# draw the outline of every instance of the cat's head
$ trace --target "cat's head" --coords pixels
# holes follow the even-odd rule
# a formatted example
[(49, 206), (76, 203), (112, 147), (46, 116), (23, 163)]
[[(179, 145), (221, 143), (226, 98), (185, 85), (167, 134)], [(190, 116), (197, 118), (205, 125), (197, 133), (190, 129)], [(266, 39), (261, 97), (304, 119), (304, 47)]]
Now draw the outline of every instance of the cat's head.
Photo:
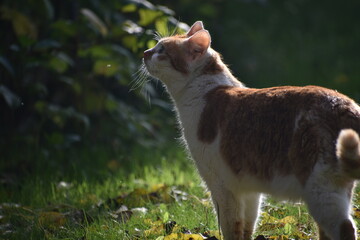
[(202, 22), (200, 21), (195, 22), (187, 33), (183, 35), (177, 35), (163, 38), (159, 40), (155, 47), (149, 49), (144, 52), (144, 62), (149, 73), (162, 81), (166, 84), (171, 84), (172, 79), (177, 81), (180, 79), (190, 79), (195, 76), (199, 76), (207, 71), (211, 71), (220, 70), (220, 66), (216, 63), (220, 58), (218, 54), (210, 48), (211, 40), (209, 32), (205, 30)]

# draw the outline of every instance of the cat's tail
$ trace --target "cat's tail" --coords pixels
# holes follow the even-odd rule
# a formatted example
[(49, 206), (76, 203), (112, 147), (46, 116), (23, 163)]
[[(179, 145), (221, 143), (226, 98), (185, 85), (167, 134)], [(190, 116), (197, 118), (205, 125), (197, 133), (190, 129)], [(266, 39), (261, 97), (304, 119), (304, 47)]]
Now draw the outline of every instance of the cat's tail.
[(336, 149), (336, 154), (340, 162), (340, 166), (343, 172), (348, 176), (355, 179), (360, 179), (360, 139), (358, 133), (351, 129), (342, 129), (337, 140)]

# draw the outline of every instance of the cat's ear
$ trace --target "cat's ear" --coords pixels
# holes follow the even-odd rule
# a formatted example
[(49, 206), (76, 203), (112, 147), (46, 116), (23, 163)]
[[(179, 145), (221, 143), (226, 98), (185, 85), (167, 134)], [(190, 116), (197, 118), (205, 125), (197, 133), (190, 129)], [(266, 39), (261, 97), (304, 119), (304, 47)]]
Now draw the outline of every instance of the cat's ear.
[(198, 31), (194, 34), (187, 40), (189, 45), (190, 54), (191, 54), (193, 60), (200, 56), (202, 56), (207, 50), (210, 47), (211, 39), (210, 35), (208, 31), (203, 29), (203, 30)]
[(198, 21), (196, 22), (192, 25), (190, 29), (187, 33), (186, 35), (187, 37), (191, 37), (193, 35), (197, 32), (201, 30), (204, 30), (204, 27), (202, 21)]

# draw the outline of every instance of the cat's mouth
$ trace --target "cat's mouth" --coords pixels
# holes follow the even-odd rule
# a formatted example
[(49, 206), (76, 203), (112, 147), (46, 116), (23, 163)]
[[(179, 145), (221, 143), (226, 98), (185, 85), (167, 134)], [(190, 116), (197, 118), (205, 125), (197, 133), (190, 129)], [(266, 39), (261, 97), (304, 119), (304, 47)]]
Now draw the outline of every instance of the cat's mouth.
[(154, 68), (152, 67), (150, 61), (151, 63), (151, 57), (149, 58), (145, 57), (145, 54), (143, 58), (142, 57), (142, 62), (145, 67), (146, 71), (147, 69), (148, 74), (149, 74), (154, 77), (156, 77), (156, 72), (157, 74), (156, 68)]

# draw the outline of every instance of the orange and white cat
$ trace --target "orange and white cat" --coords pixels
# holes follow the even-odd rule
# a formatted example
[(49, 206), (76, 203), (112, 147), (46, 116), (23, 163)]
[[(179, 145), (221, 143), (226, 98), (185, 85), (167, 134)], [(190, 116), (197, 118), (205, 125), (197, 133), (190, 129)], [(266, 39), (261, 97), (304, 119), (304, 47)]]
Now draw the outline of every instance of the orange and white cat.
[(319, 240), (356, 240), (355, 225), (351, 216), (351, 198), (355, 179), (360, 179), (360, 107), (351, 99), (335, 91), (316, 86), (298, 87), (277, 87), (261, 89), (247, 88), (233, 76), (221, 59), (220, 55), (210, 47), (211, 39), (208, 31), (204, 29), (202, 22), (197, 21), (186, 34), (161, 38), (155, 47), (144, 52), (144, 62), (149, 73), (164, 83), (174, 102), (183, 136), (200, 174), (211, 193), (225, 240), (250, 239), (258, 216), (262, 193), (271, 194), (277, 197), (293, 200), (303, 200), (319, 227)]

